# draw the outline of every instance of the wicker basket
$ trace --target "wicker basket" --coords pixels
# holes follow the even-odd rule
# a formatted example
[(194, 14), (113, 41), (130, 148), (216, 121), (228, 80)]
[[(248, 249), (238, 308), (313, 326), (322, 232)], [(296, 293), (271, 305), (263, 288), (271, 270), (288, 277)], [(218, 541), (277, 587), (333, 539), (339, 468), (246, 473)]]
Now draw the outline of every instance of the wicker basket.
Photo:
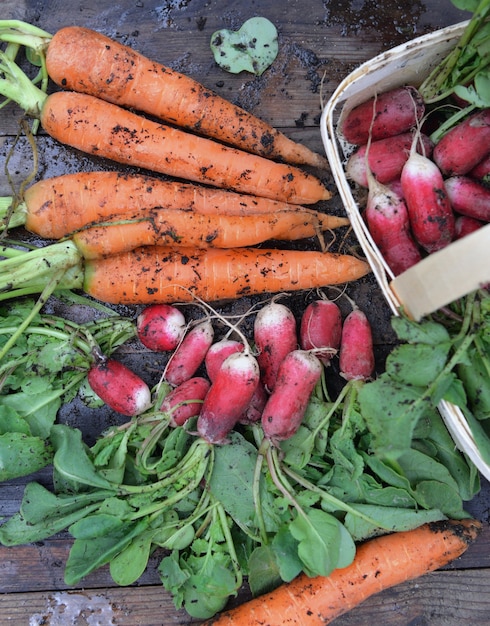
[[(355, 148), (342, 138), (335, 128), (346, 113), (375, 94), (406, 84), (419, 85), (429, 73), (447, 54), (455, 46), (467, 23), (462, 22), (410, 41), (394, 48), (362, 64), (341, 82), (324, 108), (321, 121), (321, 131), (324, 146), (339, 193), (353, 228), (380, 287), (393, 313), (397, 314), (402, 304), (391, 284), (394, 277), (370, 235), (353, 194), (353, 190), (345, 175), (344, 165), (347, 158)], [(490, 466), (482, 459), (464, 415), (459, 408), (443, 400), (438, 407), (452, 437), (459, 449), (465, 452), (481, 473), (490, 481)]]

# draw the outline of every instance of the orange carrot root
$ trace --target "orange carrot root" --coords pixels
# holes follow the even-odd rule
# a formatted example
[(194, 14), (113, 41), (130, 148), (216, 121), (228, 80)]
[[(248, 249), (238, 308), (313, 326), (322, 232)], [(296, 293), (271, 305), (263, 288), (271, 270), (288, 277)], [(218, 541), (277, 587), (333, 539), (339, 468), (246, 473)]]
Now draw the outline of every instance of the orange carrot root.
[(349, 224), (348, 219), (318, 213), (300, 205), (281, 202), (266, 198), (190, 183), (172, 180), (163, 180), (154, 176), (124, 173), (116, 171), (94, 171), (67, 174), (38, 181), (25, 191), (23, 210), (26, 229), (46, 238), (57, 239), (64, 237), (75, 231), (98, 222), (119, 219), (122, 215), (137, 214), (143, 216), (147, 211), (180, 209), (204, 215), (246, 216), (258, 214), (274, 214), (285, 211), (299, 211), (309, 219), (316, 215), (328, 229)]
[(191, 78), (150, 60), (132, 49), (97, 32), (86, 28), (70, 26), (61, 29), (54, 35), (48, 47), (46, 61), (50, 77), (63, 88), (90, 94), (121, 106), (145, 112), (171, 123), (265, 157), (281, 159), (292, 164), (305, 164), (325, 168), (328, 164), (324, 157), (293, 141), (263, 121), (216, 94)]
[(312, 251), (244, 248), (199, 250), (195, 249), (175, 249), (156, 246), (151, 246), (97, 260), (86, 261), (84, 289), (89, 295), (108, 303), (131, 304), (148, 304), (156, 302), (192, 301), (195, 296), (208, 302), (231, 299), (248, 295), (309, 289), (356, 280), (371, 271), (367, 263), (352, 256)]
[(55, 92), (46, 98), (41, 114), (41, 123), (45, 131), (60, 142), (88, 153), (124, 164), (142, 168), (174, 177), (271, 198), (296, 204), (311, 204), (331, 198), (331, 194), (318, 178), (296, 167), (269, 160), (172, 127), (163, 125), (95, 97), (74, 92)]
[(236, 608), (205, 622), (203, 626), (324, 626), (339, 616), (347, 612), (372, 595), (406, 581), (411, 580), (443, 566), (460, 556), (481, 531), (481, 524), (475, 520), (446, 521), (424, 525), (412, 531), (394, 533), (376, 538), (366, 542), (359, 547), (353, 563), (345, 568), (336, 570), (328, 577), (309, 578), (304, 575), (266, 595), (258, 597)]

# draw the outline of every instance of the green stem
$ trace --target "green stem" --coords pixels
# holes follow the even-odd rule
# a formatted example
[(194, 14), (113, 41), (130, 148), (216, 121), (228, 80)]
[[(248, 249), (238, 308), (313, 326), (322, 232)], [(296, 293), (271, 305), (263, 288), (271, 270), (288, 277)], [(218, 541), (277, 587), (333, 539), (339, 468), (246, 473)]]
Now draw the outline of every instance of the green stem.
[(37, 87), (29, 77), (22, 70), (16, 63), (11, 60), (6, 53), (0, 50), (0, 71), (3, 77), (0, 80), (0, 94), (12, 100), (24, 110), (26, 114), (36, 119), (39, 119), (45, 102), (48, 96), (45, 91)]
[(53, 276), (56, 275), (57, 281), (53, 291), (57, 289), (83, 289), (83, 260), (81, 255), (73, 242), (66, 241), (25, 252), (7, 247), (0, 248), (0, 256), (7, 257), (0, 261), (0, 300), (4, 300), (19, 296), (43, 292), (47, 285), (52, 285)]
[(51, 34), (35, 26), (20, 20), (0, 20), (0, 41), (10, 42), (25, 46), (35, 51), (39, 54), (44, 54), (45, 50), (48, 46), (52, 38)]
[(287, 475), (304, 488), (317, 494), (324, 500), (333, 505), (339, 510), (353, 515), (362, 519), (371, 525), (389, 530), (389, 526), (385, 526), (377, 520), (353, 508), (346, 503), (332, 495), (327, 491), (308, 481), (308, 480), (296, 473), (288, 467), (284, 467), (283, 470)]
[(218, 515), (220, 523), (225, 539), (235, 574), (237, 589), (242, 585), (243, 577), (232, 536), (230, 530), (226, 513), (221, 503), (219, 503), (217, 507)]
[(470, 105), (462, 109), (459, 110), (448, 118), (444, 123), (437, 127), (437, 128), (430, 136), (431, 141), (435, 144), (438, 143), (444, 134), (460, 121), (466, 117), (478, 107), (475, 105)]
[(55, 272), (43, 290), (36, 303), (29, 313), (29, 314), (22, 322), (0, 350), (0, 362), (3, 358), (27, 328), (33, 319), (45, 304), (56, 288), (60, 280), (64, 274), (64, 268)]
[(263, 463), (265, 458), (260, 448), (257, 456), (254, 473), (252, 489), (253, 500), (257, 518), (257, 523), (259, 530), (261, 541), (264, 545), (268, 543), (267, 532), (263, 516), (262, 501), (260, 490), (260, 484), (261, 480)]
[(200, 463), (203, 463), (204, 469), (210, 461), (209, 456), (212, 455), (212, 447), (201, 439), (197, 439), (191, 446), (187, 453), (178, 465), (166, 471), (164, 477), (154, 483), (143, 485), (118, 485), (118, 489), (120, 493), (128, 495), (133, 494), (152, 493), (176, 483)]
[[(443, 90), (445, 82), (449, 80), (451, 74), (456, 67), (461, 56), (466, 47), (484, 23), (490, 7), (490, 0), (481, 0), (481, 1), (463, 32), (456, 46), (429, 75), (420, 86), (419, 90), (423, 97), (426, 103), (432, 103), (447, 97), (453, 90), (454, 85), (450, 83), (448, 88)], [(459, 84), (464, 84), (467, 80), (467, 76), (460, 73), (458, 80)]]
[(13, 196), (0, 197), (0, 231), (1, 231), (25, 225), (27, 212), (26, 206), (23, 202), (14, 207), (14, 200)]

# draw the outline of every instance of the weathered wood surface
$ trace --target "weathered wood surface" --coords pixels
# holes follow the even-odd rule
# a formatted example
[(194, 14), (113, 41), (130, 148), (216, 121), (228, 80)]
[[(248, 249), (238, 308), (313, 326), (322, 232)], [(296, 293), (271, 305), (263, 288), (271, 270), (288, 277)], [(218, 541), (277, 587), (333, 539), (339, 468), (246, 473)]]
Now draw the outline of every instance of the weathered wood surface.
[[(192, 76), (224, 96), (265, 119), (295, 139), (319, 151), (323, 150), (318, 126), (322, 106), (338, 84), (354, 67), (380, 52), (419, 35), (465, 19), (467, 15), (455, 9), (448, 0), (426, 0), (407, 3), (401, 0), (366, 0), (362, 2), (329, 0), (294, 0), (245, 2), (241, 0), (85, 0), (77, 2), (70, 0), (2, 0), (0, 19), (24, 19), (52, 33), (66, 24), (78, 24), (101, 30), (155, 59)], [(194, 623), (184, 611), (175, 611), (170, 596), (160, 587), (157, 570), (158, 555), (154, 555), (138, 584), (126, 589), (115, 587), (105, 567), (85, 579), (80, 589), (66, 588), (62, 573), (71, 542), (62, 535), (38, 544), (13, 548), (0, 548), (0, 625), (81, 624), (160, 626)], [(490, 625), (490, 486), (483, 480), (482, 492), (467, 506), (469, 512), (483, 522), (483, 533), (464, 556), (443, 570), (382, 593), (334, 622), (340, 626), (375, 624), (386, 626), (459, 626), (463, 624)], [(268, 17), (278, 27), (280, 52), (272, 68), (259, 78), (227, 74), (217, 67), (208, 48), (212, 32), (222, 27), (236, 29), (253, 14)], [(19, 110), (12, 105), (0, 110), (0, 195), (10, 195), (10, 181), (19, 182), (31, 170), (32, 157), (28, 143), (22, 139), (10, 154), (19, 126)], [(39, 139), (39, 178), (102, 165), (41, 135)], [(25, 481), (19, 480), (0, 485), (0, 517), (9, 516), (18, 509)], [(388, 318), (379, 294), (370, 293), (371, 319)], [(235, 602), (241, 602), (249, 596), (246, 588)], [(381, 331), (376, 331), (379, 345), (386, 339)], [(76, 426), (79, 418), (75, 412), (69, 417)], [(8, 161), (8, 177), (3, 165)]]

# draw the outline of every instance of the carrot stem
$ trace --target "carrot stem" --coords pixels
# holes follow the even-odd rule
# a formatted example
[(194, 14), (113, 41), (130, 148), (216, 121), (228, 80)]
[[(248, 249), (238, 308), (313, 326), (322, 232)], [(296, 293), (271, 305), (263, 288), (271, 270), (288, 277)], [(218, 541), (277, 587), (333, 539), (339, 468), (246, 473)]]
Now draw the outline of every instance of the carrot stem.
[(42, 292), (49, 285), (54, 289), (81, 289), (83, 285), (83, 264), (81, 256), (77, 248), (71, 241), (67, 241), (36, 249), (25, 252), (6, 246), (0, 248), (0, 256), (7, 257), (0, 261), (0, 301), (24, 295)]
[(15, 102), (30, 116), (36, 119), (39, 119), (42, 108), (47, 97), (47, 94), (42, 89), (38, 88), (19, 66), (14, 62), (2, 51), (0, 51), (0, 72), (4, 75), (0, 80), (0, 93)]
[(44, 54), (46, 48), (52, 38), (51, 34), (31, 24), (18, 20), (0, 20), (0, 40), (25, 46), (33, 50), (39, 55)]

